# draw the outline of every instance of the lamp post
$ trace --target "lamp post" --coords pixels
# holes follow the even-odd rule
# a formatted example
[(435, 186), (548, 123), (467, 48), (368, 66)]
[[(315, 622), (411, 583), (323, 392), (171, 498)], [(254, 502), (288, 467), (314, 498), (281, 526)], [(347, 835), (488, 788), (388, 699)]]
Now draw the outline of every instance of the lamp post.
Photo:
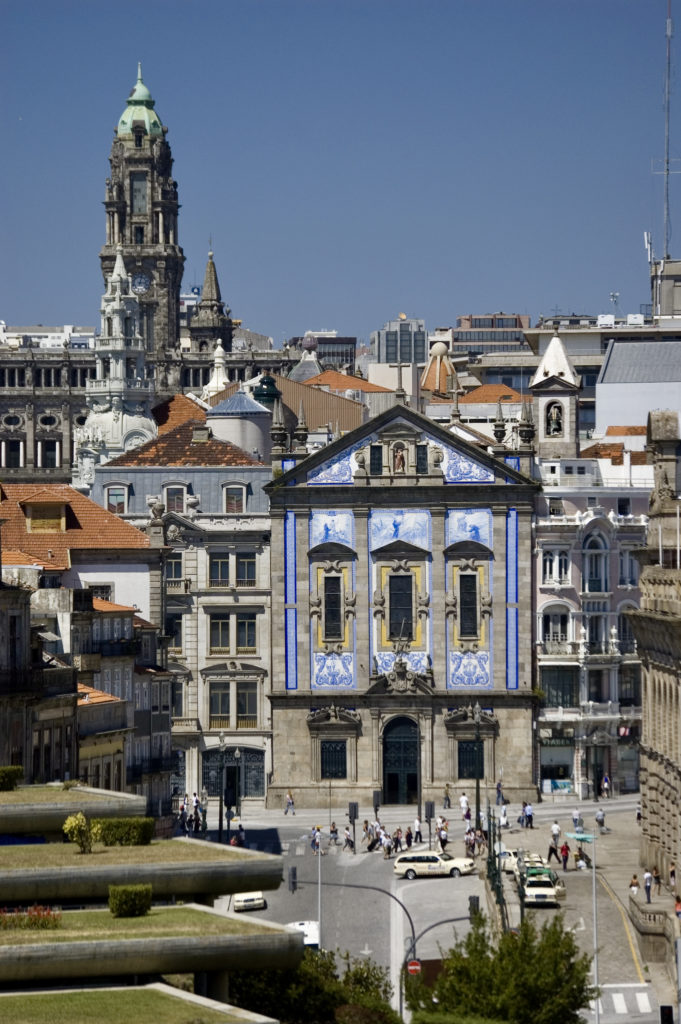
[(475, 725), (476, 757), (475, 756), (476, 766), (476, 807), (475, 826), (476, 832), (480, 827), (480, 779), (481, 769), (480, 746), (480, 734), (481, 708), (477, 700), (473, 710), (473, 717)]
[(237, 769), (237, 781), (236, 804), (236, 814), (238, 818), (240, 817), (241, 797), (241, 772), (240, 768), (241, 762), (241, 752), (238, 747), (233, 751)]
[(219, 735), (219, 748), (221, 756), (220, 784), (219, 801), (219, 818), (218, 841), (221, 845), (223, 838), (224, 796), (226, 785), (225, 770), (226, 772), (226, 759), (227, 743), (224, 731), (221, 731)]

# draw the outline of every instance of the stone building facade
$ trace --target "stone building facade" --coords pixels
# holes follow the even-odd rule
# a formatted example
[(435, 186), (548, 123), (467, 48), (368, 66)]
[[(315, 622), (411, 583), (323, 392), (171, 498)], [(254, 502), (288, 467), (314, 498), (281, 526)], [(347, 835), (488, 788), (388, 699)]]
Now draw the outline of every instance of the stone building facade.
[(532, 608), (522, 595), (531, 593), (532, 565), (531, 519), (536, 488), (529, 475), (531, 447), (512, 454), (498, 445), (492, 454), (453, 434), (405, 406), (397, 405), (309, 457), (301, 435), (292, 454), (285, 453), (273, 430), (274, 481), (268, 486), (272, 524), (272, 604), (284, 617), (272, 631), (272, 776), (267, 803), (277, 807), (291, 787), (299, 804), (311, 806), (351, 799), (371, 807), (374, 792), (391, 805), (441, 799), (446, 782), (470, 795), (479, 776), (483, 796), (492, 795), (498, 778), (512, 800), (526, 796), (537, 775), (533, 761)]
[(641, 609), (629, 613), (643, 667), (643, 719), (640, 757), (642, 825), (641, 840), (641, 863), (657, 864), (665, 878), (672, 861), (678, 863), (681, 856), (681, 685), (681, 531), (679, 525), (681, 514), (681, 435), (678, 412), (657, 411), (650, 413), (648, 421), (648, 450), (653, 459), (655, 481), (650, 500), (650, 519), (646, 545), (640, 552), (641, 572), (640, 577)]

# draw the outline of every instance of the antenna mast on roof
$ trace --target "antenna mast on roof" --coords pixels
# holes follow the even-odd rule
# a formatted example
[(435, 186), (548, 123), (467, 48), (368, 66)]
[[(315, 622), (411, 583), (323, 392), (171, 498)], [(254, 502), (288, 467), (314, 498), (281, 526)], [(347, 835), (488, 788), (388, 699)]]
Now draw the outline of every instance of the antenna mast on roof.
[(669, 152), (670, 144), (670, 110), (671, 88), (671, 45), (672, 33), (671, 0), (667, 0), (666, 39), (666, 67), (665, 90), (665, 145), (664, 168), (664, 249), (665, 259), (670, 259), (670, 234), (669, 193), (670, 158)]

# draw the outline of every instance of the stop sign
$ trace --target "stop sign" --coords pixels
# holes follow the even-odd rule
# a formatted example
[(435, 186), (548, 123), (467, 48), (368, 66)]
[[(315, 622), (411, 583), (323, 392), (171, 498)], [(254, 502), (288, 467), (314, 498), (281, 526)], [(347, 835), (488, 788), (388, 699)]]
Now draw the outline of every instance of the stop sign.
[(410, 975), (415, 975), (421, 973), (421, 963), (419, 959), (413, 959), (407, 962), (407, 970)]

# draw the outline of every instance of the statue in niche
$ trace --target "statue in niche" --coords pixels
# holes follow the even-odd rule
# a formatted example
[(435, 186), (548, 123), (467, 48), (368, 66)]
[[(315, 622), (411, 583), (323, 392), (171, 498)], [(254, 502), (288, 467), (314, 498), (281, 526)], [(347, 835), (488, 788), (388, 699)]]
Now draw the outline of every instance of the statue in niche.
[(563, 432), (563, 413), (562, 406), (558, 403), (554, 402), (549, 405), (547, 409), (546, 420), (546, 433), (550, 436), (560, 436)]
[(403, 447), (396, 447), (393, 452), (393, 471), (396, 473), (405, 473), (405, 455)]

